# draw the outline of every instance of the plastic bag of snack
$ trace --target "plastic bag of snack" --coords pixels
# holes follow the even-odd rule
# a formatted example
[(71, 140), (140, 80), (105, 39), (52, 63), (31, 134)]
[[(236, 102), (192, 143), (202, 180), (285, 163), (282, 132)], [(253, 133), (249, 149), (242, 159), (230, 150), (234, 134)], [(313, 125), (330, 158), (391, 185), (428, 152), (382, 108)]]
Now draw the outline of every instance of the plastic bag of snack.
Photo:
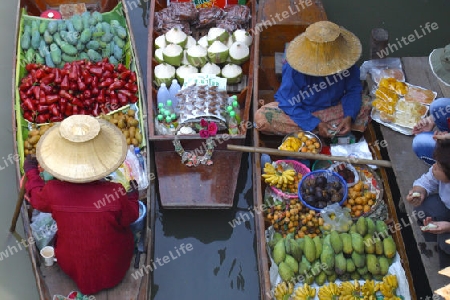
[(193, 21), (197, 19), (198, 15), (198, 11), (193, 2), (172, 2), (169, 7), (175, 20), (184, 21)]
[(224, 8), (225, 13), (226, 11), (225, 19), (234, 21), (238, 24), (244, 25), (242, 24), (248, 25), (249, 22), (251, 18), (251, 12), (249, 7), (245, 5), (229, 5)]
[(196, 23), (195, 28), (199, 28), (212, 27), (216, 26), (217, 21), (222, 19), (225, 13), (224, 12), (221, 8), (217, 7), (210, 7), (208, 8), (203, 8), (198, 10), (198, 19)]

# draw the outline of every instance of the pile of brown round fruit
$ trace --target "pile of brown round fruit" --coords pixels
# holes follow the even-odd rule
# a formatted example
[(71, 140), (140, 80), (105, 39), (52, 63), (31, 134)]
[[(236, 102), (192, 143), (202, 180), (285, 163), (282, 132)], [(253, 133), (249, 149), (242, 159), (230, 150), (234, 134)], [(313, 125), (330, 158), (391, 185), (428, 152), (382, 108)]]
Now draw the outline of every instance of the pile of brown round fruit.
[(313, 238), (316, 236), (321, 234), (319, 227), (324, 225), (324, 220), (313, 210), (308, 209), (308, 208), (300, 203), (297, 198), (272, 206), (265, 211), (265, 221), (271, 225), (273, 225), (274, 231), (281, 233), (284, 237), (289, 233), (294, 233), (296, 238), (301, 238), (307, 235)]
[(135, 110), (129, 109), (126, 113), (119, 111), (111, 115), (104, 115), (100, 117), (107, 120), (111, 123), (116, 125), (120, 129), (124, 135), (126, 139), (127, 145), (133, 145), (136, 147), (140, 145), (142, 141), (142, 135), (140, 131), (139, 125), (139, 121), (135, 117)]
[(343, 198), (345, 193), (344, 191), (347, 187), (342, 185), (341, 181), (328, 181), (324, 175), (319, 175), (317, 176), (308, 176), (303, 180), (300, 193), (301, 191), (302, 200), (307, 204), (311, 206), (316, 208), (321, 209), (327, 206), (327, 205), (340, 202)]
[(49, 128), (53, 126), (53, 123), (50, 123), (37, 127), (33, 123), (33, 125), (32, 129), (28, 132), (28, 136), (26, 140), (24, 142), (24, 155), (26, 156), (29, 154), (36, 154), (36, 148), (37, 144), (40, 139), (40, 138)]

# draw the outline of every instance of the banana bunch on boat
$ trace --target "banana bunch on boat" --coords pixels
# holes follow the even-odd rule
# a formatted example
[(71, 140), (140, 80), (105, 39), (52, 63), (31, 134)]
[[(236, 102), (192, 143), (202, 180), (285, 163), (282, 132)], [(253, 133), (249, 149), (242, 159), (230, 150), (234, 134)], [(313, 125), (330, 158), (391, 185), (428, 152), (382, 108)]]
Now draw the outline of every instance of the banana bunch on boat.
[(291, 169), (284, 170), (282, 166), (278, 165), (276, 169), (272, 164), (268, 163), (266, 163), (264, 167), (264, 173), (262, 176), (267, 184), (274, 186), (274, 185), (278, 188), (282, 188), (294, 183), (295, 179), (295, 175), (297, 174), (295, 170)]
[(284, 300), (288, 298), (293, 292), (294, 288), (294, 284), (290, 281), (290, 282), (283, 281), (276, 286), (274, 292), (274, 296), (276, 300)]
[(397, 296), (395, 291), (398, 287), (398, 281), (396, 275), (387, 275), (383, 277), (383, 281), (382, 282), (377, 284), (378, 289), (382, 294), (386, 300), (400, 300), (401, 298)]
[(316, 289), (315, 288), (310, 286), (306, 283), (301, 287), (297, 288), (291, 298), (293, 300), (310, 300), (315, 299), (316, 291)]

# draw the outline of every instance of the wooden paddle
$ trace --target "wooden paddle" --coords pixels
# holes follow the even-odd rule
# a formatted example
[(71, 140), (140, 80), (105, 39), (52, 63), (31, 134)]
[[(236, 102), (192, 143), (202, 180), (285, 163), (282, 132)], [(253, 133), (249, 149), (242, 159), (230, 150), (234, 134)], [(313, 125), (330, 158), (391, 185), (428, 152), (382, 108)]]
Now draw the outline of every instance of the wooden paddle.
[(228, 144), (226, 149), (245, 152), (258, 153), (264, 153), (272, 155), (281, 156), (297, 157), (303, 159), (322, 160), (341, 161), (350, 163), (355, 164), (367, 164), (379, 166), (381, 167), (392, 168), (392, 164), (390, 161), (382, 160), (375, 160), (359, 158), (338, 156), (333, 156), (329, 155), (298, 152), (287, 151), (270, 148), (260, 147), (252, 147), (236, 145)]
[(27, 181), (27, 176), (25, 175), (23, 175), (23, 177), (20, 183), (20, 188), (17, 200), (16, 205), (11, 224), (9, 231), (11, 232), (15, 232), (16, 224), (20, 213), (21, 207), (22, 206), (25, 194), (25, 185)]

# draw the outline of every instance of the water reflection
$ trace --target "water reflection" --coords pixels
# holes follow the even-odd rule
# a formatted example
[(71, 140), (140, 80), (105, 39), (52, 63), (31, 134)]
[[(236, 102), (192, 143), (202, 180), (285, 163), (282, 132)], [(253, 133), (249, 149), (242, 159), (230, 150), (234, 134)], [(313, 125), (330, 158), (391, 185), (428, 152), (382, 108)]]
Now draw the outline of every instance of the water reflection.
[(154, 259), (164, 256), (172, 249), (183, 243), (192, 245), (192, 251), (180, 257), (175, 261), (155, 269), (153, 273), (152, 299), (259, 299), (259, 281), (255, 248), (254, 221), (250, 213), (245, 220), (239, 224), (235, 222), (240, 216), (249, 211), (248, 208), (253, 206), (252, 179), (249, 155), (244, 153), (235, 198), (235, 204), (233, 208), (228, 210), (165, 210), (159, 207), (154, 233), (155, 239), (155, 248)]

